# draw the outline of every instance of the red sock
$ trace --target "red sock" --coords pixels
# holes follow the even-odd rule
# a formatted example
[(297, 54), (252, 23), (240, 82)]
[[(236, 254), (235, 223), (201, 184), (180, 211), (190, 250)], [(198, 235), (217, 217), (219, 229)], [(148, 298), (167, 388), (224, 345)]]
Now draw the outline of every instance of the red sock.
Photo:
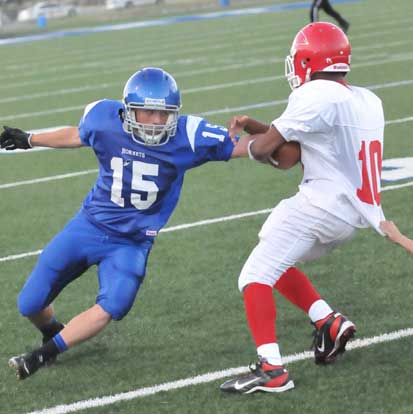
[(255, 283), (251, 283), (244, 290), (244, 303), (248, 322), (251, 333), (257, 347), (265, 344), (277, 342), (275, 325), (276, 315), (276, 308), (271, 286)]
[(280, 278), (273, 287), (277, 290), (292, 303), (307, 313), (313, 303), (321, 298), (320, 296), (305, 274), (295, 267), (290, 267)]

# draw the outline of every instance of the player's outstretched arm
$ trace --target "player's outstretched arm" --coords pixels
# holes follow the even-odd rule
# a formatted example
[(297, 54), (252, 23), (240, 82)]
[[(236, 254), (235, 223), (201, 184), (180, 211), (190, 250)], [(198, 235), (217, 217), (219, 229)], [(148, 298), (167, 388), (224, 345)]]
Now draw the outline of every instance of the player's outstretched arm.
[(81, 139), (80, 139), (78, 127), (68, 127), (60, 129), (54, 131), (36, 134), (32, 134), (31, 142), (32, 146), (38, 146), (56, 148), (75, 148), (83, 146)]
[(269, 125), (261, 123), (261, 122), (254, 119), (246, 115), (236, 115), (229, 120), (228, 125), (229, 134), (232, 140), (234, 141), (236, 135), (243, 131), (249, 134), (254, 134), (265, 133), (269, 129)]
[(382, 221), (380, 224), (380, 229), (384, 232), (388, 239), (398, 244), (407, 250), (411, 254), (413, 254), (413, 241), (406, 236), (402, 234), (394, 222), (390, 221)]
[(32, 135), (24, 131), (17, 128), (11, 128), (4, 125), (4, 129), (0, 136), (0, 148), (8, 150), (23, 149), (30, 149), (32, 146), (31, 141)]
[(248, 147), (249, 143), (251, 140), (251, 136), (247, 135), (243, 135), (245, 136), (240, 137), (238, 141), (235, 142), (235, 145), (233, 151), (230, 158), (248, 157)]
[(32, 134), (17, 128), (13, 128), (4, 126), (4, 129), (0, 136), (0, 147), (9, 150), (22, 149), (26, 150), (35, 146), (39, 146), (57, 148), (72, 148), (79, 147), (83, 145), (80, 139), (78, 129), (77, 127), (69, 127), (46, 133)]

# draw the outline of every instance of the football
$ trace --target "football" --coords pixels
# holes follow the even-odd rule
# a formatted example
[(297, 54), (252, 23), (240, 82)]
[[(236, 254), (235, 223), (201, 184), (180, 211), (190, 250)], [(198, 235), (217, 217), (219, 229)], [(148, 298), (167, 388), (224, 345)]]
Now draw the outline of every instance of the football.
[(269, 159), (269, 161), (275, 168), (282, 169), (288, 169), (296, 165), (301, 159), (301, 151), (300, 146), (298, 142), (291, 141), (285, 143), (275, 151)]

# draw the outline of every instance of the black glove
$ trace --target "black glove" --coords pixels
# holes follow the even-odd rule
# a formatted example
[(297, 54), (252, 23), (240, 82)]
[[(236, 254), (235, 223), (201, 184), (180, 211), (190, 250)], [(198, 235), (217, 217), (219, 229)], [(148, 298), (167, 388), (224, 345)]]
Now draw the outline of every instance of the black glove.
[(32, 148), (30, 141), (32, 135), (20, 129), (16, 128), (11, 128), (4, 125), (4, 130), (0, 136), (0, 148), (4, 148), (7, 150), (24, 149), (28, 149)]

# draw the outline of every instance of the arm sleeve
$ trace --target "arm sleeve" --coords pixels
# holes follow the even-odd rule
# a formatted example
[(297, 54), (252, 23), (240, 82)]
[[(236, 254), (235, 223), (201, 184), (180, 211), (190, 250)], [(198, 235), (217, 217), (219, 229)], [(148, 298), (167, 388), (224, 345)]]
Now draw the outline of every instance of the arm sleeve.
[(197, 166), (209, 161), (226, 161), (230, 158), (234, 148), (234, 146), (228, 134), (228, 129), (222, 126), (209, 124), (208, 121), (202, 118), (188, 115), (186, 125), (187, 136), (194, 155), (193, 163), (192, 167)]
[(316, 133), (327, 133), (334, 123), (335, 111), (335, 106), (324, 100), (320, 100), (317, 96), (304, 96), (292, 93), (290, 97), (287, 107), (283, 114), (272, 122), (272, 125), (279, 131), (286, 141), (295, 141), (302, 142), (306, 139), (309, 139), (309, 134)]

